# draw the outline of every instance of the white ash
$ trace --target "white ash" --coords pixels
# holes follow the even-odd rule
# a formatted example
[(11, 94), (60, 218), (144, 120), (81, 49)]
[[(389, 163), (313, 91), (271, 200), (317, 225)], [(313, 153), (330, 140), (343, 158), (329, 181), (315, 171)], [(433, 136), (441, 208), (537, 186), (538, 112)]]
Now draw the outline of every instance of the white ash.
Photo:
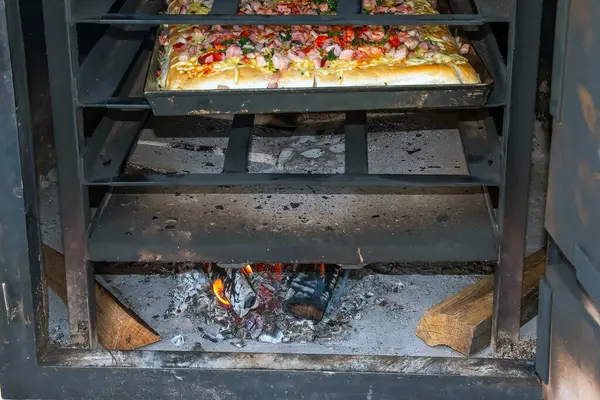
[(171, 339), (171, 341), (176, 347), (180, 347), (184, 345), (185, 343), (185, 338), (183, 337), (184, 336), (180, 334), (175, 336)]
[(179, 278), (170, 312), (177, 314), (183, 314), (195, 324), (202, 336), (202, 340), (211, 341), (227, 342), (238, 348), (244, 348), (248, 341), (257, 341), (265, 343), (326, 343), (335, 340), (346, 340), (352, 333), (351, 323), (362, 318), (366, 307), (386, 307), (391, 312), (402, 310), (402, 305), (396, 304), (385, 296), (389, 293), (397, 293), (403, 284), (395, 282), (391, 283), (379, 278), (378, 275), (355, 271), (350, 272), (350, 279), (344, 285), (345, 279), (340, 279), (325, 317), (319, 322), (298, 318), (288, 314), (282, 308), (283, 300), (297, 272), (297, 266), (288, 266), (279, 276), (267, 267), (253, 273), (250, 280), (261, 300), (261, 306), (242, 317), (224, 307), (215, 296), (207, 276), (200, 272), (185, 274)]
[(186, 310), (191, 302), (195, 300), (200, 293), (205, 291), (208, 287), (208, 280), (206, 276), (203, 272), (195, 271), (196, 272), (185, 273), (177, 276), (177, 281), (175, 290), (173, 292), (173, 297), (171, 306), (168, 312), (174, 314), (178, 314)]

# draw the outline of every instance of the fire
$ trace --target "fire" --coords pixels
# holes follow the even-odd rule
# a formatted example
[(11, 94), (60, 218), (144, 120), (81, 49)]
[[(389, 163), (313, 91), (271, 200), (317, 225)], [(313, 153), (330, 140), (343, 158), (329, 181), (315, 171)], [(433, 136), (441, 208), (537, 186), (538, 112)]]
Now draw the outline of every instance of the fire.
[(253, 271), (250, 265), (245, 265), (247, 266), (243, 268), (242, 271), (246, 276), (249, 276), (253, 274)]
[(215, 280), (212, 286), (214, 294), (223, 305), (230, 305), (230, 303), (224, 296), (224, 287), (222, 279), (219, 279)]
[(317, 267), (318, 266), (314, 266), (318, 268), (315, 268), (318, 270), (321, 277), (325, 275), (325, 264), (321, 264)]

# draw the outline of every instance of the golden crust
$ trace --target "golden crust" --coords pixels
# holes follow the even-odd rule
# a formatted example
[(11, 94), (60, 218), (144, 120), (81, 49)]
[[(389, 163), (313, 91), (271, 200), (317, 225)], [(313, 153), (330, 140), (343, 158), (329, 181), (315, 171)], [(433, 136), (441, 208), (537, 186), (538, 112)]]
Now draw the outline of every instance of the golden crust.
[(453, 84), (460, 84), (461, 82), (453, 66), (441, 64), (430, 64), (414, 66), (408, 66), (404, 64), (400, 65), (380, 65), (339, 72), (332, 71), (332, 73), (325, 74), (316, 72), (316, 87), (344, 86), (389, 86), (412, 85)]
[(299, 71), (289, 70), (276, 75), (267, 71), (247, 65), (239, 67), (216, 72), (205, 75), (200, 75), (189, 77), (184, 73), (180, 73), (176, 68), (172, 67), (169, 70), (165, 88), (168, 90), (200, 90), (223, 89), (260, 89), (268, 88), (269, 84), (277, 82), (279, 88), (298, 88), (313, 87), (314, 83), (314, 75), (307, 73), (303, 74)]
[(460, 80), (464, 84), (475, 84), (480, 83), (480, 78), (478, 74), (474, 68), (469, 64), (461, 64), (453, 65)]

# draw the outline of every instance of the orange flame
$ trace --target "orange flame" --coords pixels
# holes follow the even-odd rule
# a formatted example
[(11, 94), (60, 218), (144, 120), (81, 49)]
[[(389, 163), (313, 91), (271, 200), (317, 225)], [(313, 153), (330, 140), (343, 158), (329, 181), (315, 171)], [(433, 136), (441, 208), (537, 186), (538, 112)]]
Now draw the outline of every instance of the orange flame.
[(245, 275), (249, 276), (253, 274), (253, 271), (250, 265), (245, 265), (247, 266), (243, 268), (242, 271)]
[(318, 268), (319, 273), (321, 277), (325, 275), (325, 264), (320, 264), (320, 266)]
[(223, 305), (230, 305), (230, 303), (224, 296), (224, 287), (222, 279), (219, 279), (215, 280), (212, 286), (214, 294)]

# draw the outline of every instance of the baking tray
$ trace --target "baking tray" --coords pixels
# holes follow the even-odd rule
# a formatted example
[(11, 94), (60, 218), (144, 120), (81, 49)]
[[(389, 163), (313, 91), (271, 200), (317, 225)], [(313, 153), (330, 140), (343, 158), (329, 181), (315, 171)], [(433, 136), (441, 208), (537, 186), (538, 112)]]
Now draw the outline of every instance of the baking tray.
[[(466, 56), (481, 78), (480, 84), (401, 86), (371, 86), (332, 88), (292, 88), (231, 90), (227, 89), (213, 90), (160, 90), (155, 72), (159, 66), (158, 55), (159, 45), (156, 41), (148, 71), (144, 93), (155, 115), (164, 116), (219, 114), (303, 112), (326, 112), (360, 110), (465, 108), (479, 108), (485, 106), (493, 83), (491, 76), (472, 45), (471, 50)], [(502, 62), (493, 59), (491, 62)], [(468, 39), (468, 35), (460, 34)]]

